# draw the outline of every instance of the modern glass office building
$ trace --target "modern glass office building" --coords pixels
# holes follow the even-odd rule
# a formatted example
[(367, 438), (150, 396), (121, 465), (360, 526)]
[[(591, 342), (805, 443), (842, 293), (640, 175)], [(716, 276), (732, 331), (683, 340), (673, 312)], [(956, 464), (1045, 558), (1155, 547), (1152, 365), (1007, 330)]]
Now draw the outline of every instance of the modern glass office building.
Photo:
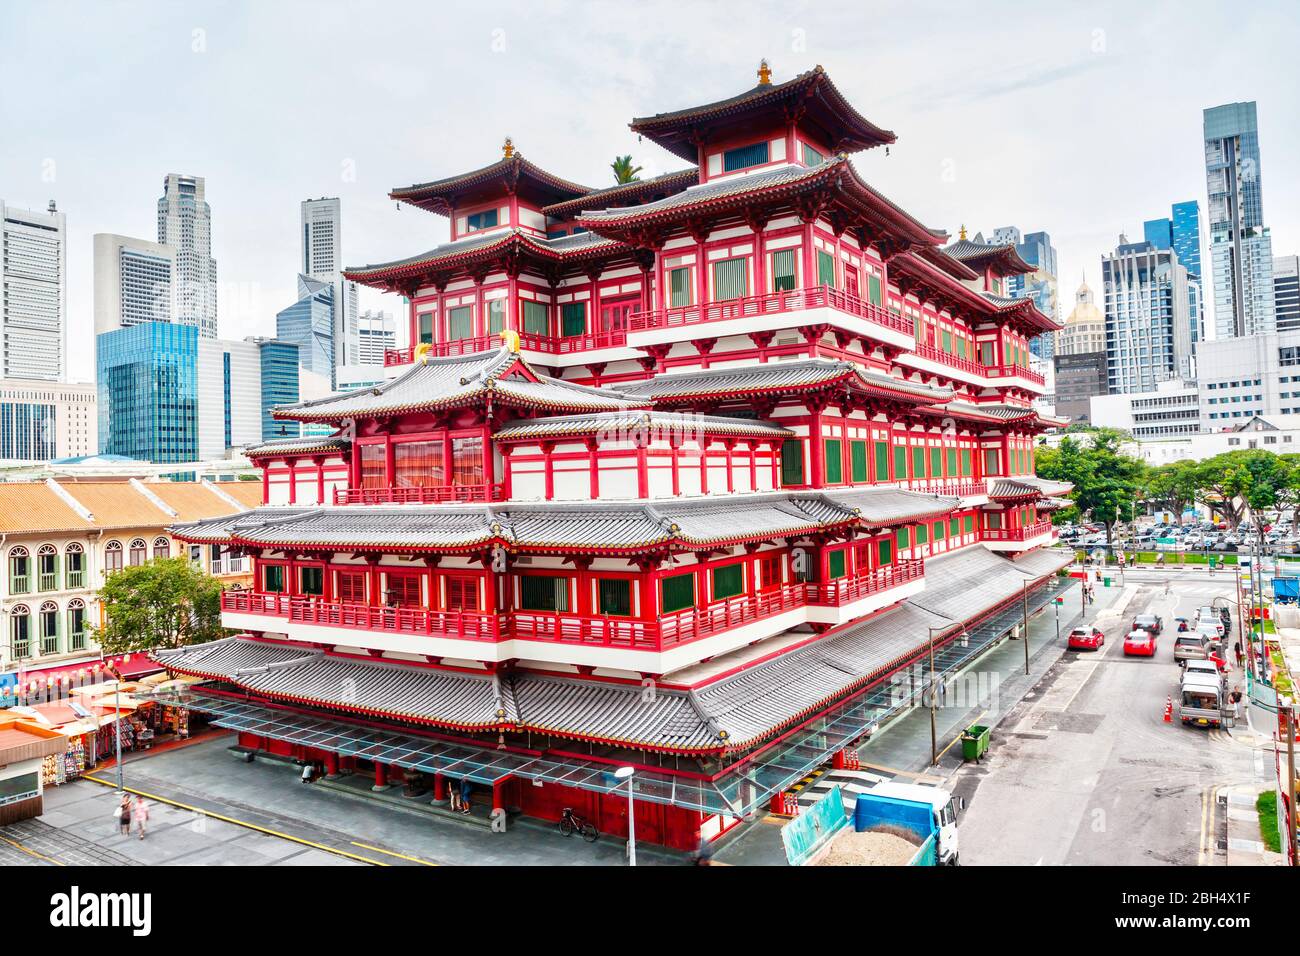
[(299, 435), (300, 423), (296, 421), (280, 421), (272, 418), (270, 411), (276, 405), (297, 403), (300, 399), (299, 380), (299, 348), (296, 344), (279, 341), (266, 341), (260, 345), (261, 364), (262, 437), (264, 441), (282, 437), (295, 437)]
[(98, 334), (96, 344), (100, 454), (113, 454), (160, 463), (194, 462), (198, 457), (198, 413), (197, 384), (198, 326), (150, 322)]
[(316, 374), (329, 382), (331, 389), (336, 388), (334, 334), (336, 287), (330, 283), (318, 281), (304, 275), (298, 275), (298, 299), (294, 304), (279, 312), (276, 318), (276, 339), (297, 345), (300, 367)]
[(1161, 381), (1192, 378), (1194, 351), (1189, 313), (1191, 300), (1186, 271), (1172, 251), (1157, 249), (1152, 243), (1124, 243), (1102, 260), (1106, 338), (1108, 391), (1112, 394), (1151, 391)]

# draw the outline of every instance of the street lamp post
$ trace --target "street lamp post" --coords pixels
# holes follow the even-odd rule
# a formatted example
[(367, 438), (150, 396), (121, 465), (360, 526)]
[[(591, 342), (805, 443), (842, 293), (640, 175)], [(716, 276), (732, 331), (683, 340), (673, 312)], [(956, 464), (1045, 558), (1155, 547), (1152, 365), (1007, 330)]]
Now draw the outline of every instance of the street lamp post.
[(614, 776), (620, 780), (627, 780), (628, 788), (628, 865), (636, 867), (636, 845), (634, 811), (634, 798), (633, 779), (635, 772), (635, 768), (628, 766), (624, 766), (615, 771)]
[(1029, 639), (1028, 620), (1027, 586), (1028, 581), (1026, 580), (1022, 582), (1022, 638), (1024, 645), (1025, 669), (1025, 674), (1029, 676), (1030, 670)]
[(929, 691), (930, 701), (930, 722), (932, 753), (931, 758), (931, 766), (936, 765), (938, 757), (937, 746), (936, 713), (935, 665), (934, 644), (935, 630), (942, 630), (943, 626), (929, 626), (929, 649), (930, 687)]

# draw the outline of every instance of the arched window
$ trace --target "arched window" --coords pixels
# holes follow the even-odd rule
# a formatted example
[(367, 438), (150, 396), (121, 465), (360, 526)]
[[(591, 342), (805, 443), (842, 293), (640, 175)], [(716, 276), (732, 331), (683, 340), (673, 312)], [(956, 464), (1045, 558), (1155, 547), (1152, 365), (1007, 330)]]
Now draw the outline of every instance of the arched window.
[(83, 549), (81, 545), (74, 542), (66, 547), (64, 556), (65, 578), (65, 589), (81, 589), (84, 585), (84, 570), (85, 566)]
[(39, 630), (41, 641), (41, 655), (59, 654), (60, 650), (59, 643), (59, 616), (57, 603), (48, 600), (41, 605), (39, 613)]
[(30, 612), (28, 607), (24, 605), (16, 605), (9, 611), (10, 627), (10, 638), (13, 656), (18, 659), (31, 657), (30, 632)]
[(131, 540), (129, 547), (129, 563), (131, 567), (142, 565), (147, 561), (147, 548), (145, 540), (141, 538)]
[(164, 536), (159, 536), (153, 542), (153, 556), (154, 560), (166, 559), (170, 557), (170, 543), (168, 538)]
[(9, 553), (9, 590), (11, 594), (26, 593), (30, 591), (30, 556), (28, 550), (24, 547), (18, 546), (11, 549)]
[(68, 650), (72, 651), (85, 650), (86, 644), (85, 602), (81, 599), (75, 598), (68, 602), (67, 620)]
[(124, 557), (123, 548), (121, 542), (116, 540), (110, 540), (105, 547), (104, 566), (105, 574), (110, 574), (116, 571), (120, 571), (124, 565)]
[(38, 590), (45, 592), (57, 590), (59, 585), (58, 576), (58, 551), (52, 544), (41, 545), (38, 551), (37, 560)]

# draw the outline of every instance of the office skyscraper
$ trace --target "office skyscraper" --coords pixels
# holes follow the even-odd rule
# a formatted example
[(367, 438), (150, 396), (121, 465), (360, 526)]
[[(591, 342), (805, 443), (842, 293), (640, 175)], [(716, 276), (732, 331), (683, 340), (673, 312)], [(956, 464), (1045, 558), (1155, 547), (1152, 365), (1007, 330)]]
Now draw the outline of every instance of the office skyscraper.
[(176, 268), (176, 252), (174, 248), (145, 240), (111, 234), (96, 234), (93, 239), (94, 285), (94, 324), (96, 334), (152, 321), (171, 322), (175, 316), (174, 292)]
[[(995, 228), (990, 241), (994, 245), (1014, 244), (1020, 257), (1034, 268), (1033, 272), (1021, 275), (1014, 275), (1006, 277), (1006, 295), (1015, 298), (1031, 297), (1040, 311), (1054, 319), (1060, 319), (1057, 252), (1051, 242), (1050, 234), (1039, 232), (1022, 235), (1017, 226)], [(1045, 333), (1030, 340), (1030, 352), (1050, 365), (1055, 352), (1055, 333)]]
[(299, 346), (298, 360), (301, 368), (318, 376), (328, 383), (331, 389), (335, 387), (336, 352), (334, 336), (337, 286), (328, 282), (316, 280), (304, 275), (298, 275), (298, 301), (278, 313), (276, 317), (276, 339)]
[(1276, 324), (1278, 332), (1300, 330), (1300, 257), (1292, 255), (1288, 256), (1275, 257), (1273, 261), (1273, 282), (1275, 301)]
[(1256, 103), (1248, 102), (1222, 105), (1204, 110), (1204, 144), (1206, 168), (1215, 325), (1218, 338), (1257, 334), (1275, 330), (1271, 241), (1262, 210), (1262, 183)]
[(1150, 391), (1161, 381), (1192, 378), (1194, 369), (1187, 272), (1172, 251), (1158, 249), (1150, 242), (1128, 243), (1122, 240), (1116, 251), (1102, 260), (1108, 387), (1110, 394)]
[(217, 338), (217, 265), (212, 256), (211, 211), (205, 197), (205, 182), (204, 178), (169, 174), (165, 178), (163, 196), (157, 201), (157, 242), (175, 249), (175, 323), (196, 327), (204, 338)]
[(383, 366), (385, 351), (396, 348), (396, 330), (393, 316), (390, 312), (366, 310), (358, 318), (358, 340), (359, 344), (357, 364)]
[(1204, 312), (1204, 300), (1200, 272), (1200, 241), (1199, 206), (1195, 200), (1172, 204), (1170, 218), (1149, 220), (1144, 223), (1144, 239), (1157, 249), (1172, 250), (1188, 275), (1189, 312), (1188, 317), (1193, 344), (1205, 339)]
[(364, 361), (360, 358), (359, 301), (357, 284), (342, 279), (344, 265), (341, 240), (341, 202), (336, 196), (302, 201), (300, 205), (302, 248), (301, 253), (302, 264), (301, 273), (316, 281), (329, 283), (337, 287), (333, 298), (336, 305), (335, 326), (333, 332), (336, 365), (353, 364)]
[(0, 344), (2, 359), (0, 378), (54, 381), (64, 380), (67, 360), (66, 325), (66, 221), (52, 200), (44, 213), (17, 208), (0, 200)]

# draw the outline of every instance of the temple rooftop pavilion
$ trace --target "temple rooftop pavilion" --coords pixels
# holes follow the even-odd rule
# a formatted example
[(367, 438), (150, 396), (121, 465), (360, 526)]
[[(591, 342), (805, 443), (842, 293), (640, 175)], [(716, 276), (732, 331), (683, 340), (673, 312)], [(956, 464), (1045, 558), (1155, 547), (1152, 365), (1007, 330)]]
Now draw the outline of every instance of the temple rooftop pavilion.
[(611, 770), (633, 764), (638, 798), (650, 805), (642, 838), (688, 849), (739, 824), (809, 769), (857, 747), (903, 707), (891, 678), (936, 647), (937, 669), (955, 673), (1068, 586), (1048, 515), (1072, 489), (1034, 477), (1038, 436), (1061, 423), (1035, 408), (1044, 382), (1029, 366), (1029, 339), (1057, 327), (1031, 303), (1005, 297), (1005, 280), (1029, 269), (1009, 248), (956, 239), (922, 223), (868, 181), (848, 154), (892, 143), (895, 136), (857, 113), (821, 67), (779, 84), (763, 66), (757, 85), (736, 96), (632, 121), (634, 131), (691, 166), (643, 180), (594, 190), (526, 160), (511, 141), (489, 165), (392, 190), (392, 198), (447, 218), (448, 241), (408, 258), (345, 270), (350, 279), (407, 297), (410, 345), (385, 357), (394, 377), (375, 387), (281, 407), (273, 415), (330, 432), (263, 442), (245, 450), (262, 474), (262, 507), (244, 514), (178, 524), (176, 536), (252, 557), (254, 587), (222, 594), (223, 622), (237, 637), (158, 654), (168, 668), (205, 679), (176, 702), (205, 710), (250, 748), (324, 764), (327, 773), (374, 773), (376, 788), (417, 770), (432, 776), (436, 795), (459, 776), (492, 787), (493, 805), (549, 820), (576, 806), (608, 833), (626, 826)]

